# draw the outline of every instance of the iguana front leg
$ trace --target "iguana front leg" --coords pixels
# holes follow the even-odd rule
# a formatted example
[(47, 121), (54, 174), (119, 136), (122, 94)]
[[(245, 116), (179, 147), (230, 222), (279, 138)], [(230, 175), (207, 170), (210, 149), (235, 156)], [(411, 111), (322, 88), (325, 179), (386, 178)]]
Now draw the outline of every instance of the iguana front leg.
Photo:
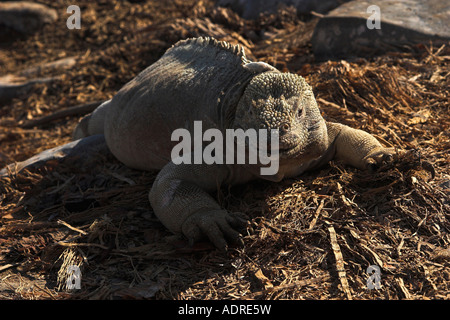
[(362, 130), (356, 129), (337, 123), (327, 122), (328, 137), (331, 145), (334, 140), (335, 152), (335, 158), (355, 167), (361, 169), (375, 170), (383, 161), (391, 161), (394, 153), (395, 152), (393, 148), (384, 148), (374, 136)]
[(231, 169), (225, 165), (187, 164), (176, 165), (171, 161), (160, 171), (149, 193), (149, 199), (155, 213), (162, 223), (172, 232), (178, 234), (183, 233), (192, 243), (207, 236), (218, 249), (227, 249), (227, 239), (236, 242), (241, 240), (238, 230), (246, 226), (248, 217), (241, 213), (231, 213), (221, 208), (217, 202), (209, 193), (216, 191), (220, 186), (224, 182), (229, 178)]

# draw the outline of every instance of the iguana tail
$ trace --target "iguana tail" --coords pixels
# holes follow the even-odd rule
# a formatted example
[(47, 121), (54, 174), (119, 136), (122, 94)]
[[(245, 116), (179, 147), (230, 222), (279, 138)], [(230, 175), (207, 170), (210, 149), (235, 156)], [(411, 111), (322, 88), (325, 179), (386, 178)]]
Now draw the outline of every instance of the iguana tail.
[(107, 100), (99, 106), (90, 114), (84, 117), (78, 124), (75, 129), (73, 133), (73, 140), (77, 140), (85, 137), (97, 134), (104, 134), (104, 122), (105, 116), (108, 111), (111, 100)]

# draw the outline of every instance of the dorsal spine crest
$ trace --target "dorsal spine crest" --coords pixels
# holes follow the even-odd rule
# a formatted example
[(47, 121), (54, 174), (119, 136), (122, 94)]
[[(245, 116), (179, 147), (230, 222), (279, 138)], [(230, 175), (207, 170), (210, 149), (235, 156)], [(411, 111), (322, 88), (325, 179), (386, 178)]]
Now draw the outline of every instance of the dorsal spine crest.
[(251, 62), (247, 59), (244, 48), (238, 44), (234, 45), (226, 42), (217, 40), (212, 37), (200, 37), (198, 38), (187, 38), (189, 39), (179, 41), (171, 47), (171, 49), (186, 45), (197, 45), (204, 48), (208, 47), (220, 49), (230, 53), (238, 57), (242, 60), (244, 64)]

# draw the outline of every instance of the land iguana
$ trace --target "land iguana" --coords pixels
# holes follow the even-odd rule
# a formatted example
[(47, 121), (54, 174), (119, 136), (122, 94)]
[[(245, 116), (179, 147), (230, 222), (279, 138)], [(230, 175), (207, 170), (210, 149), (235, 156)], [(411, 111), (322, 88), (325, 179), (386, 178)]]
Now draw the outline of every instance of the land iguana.
[[(369, 169), (391, 159), (395, 151), (391, 148), (385, 148), (369, 133), (340, 124), (325, 121), (318, 108), (312, 89), (301, 76), (291, 73), (283, 73), (268, 64), (249, 60), (241, 46), (202, 37), (180, 41), (167, 50), (163, 56), (124, 86), (112, 99), (105, 102), (93, 112), (82, 119), (74, 131), (74, 140), (103, 133), (108, 147), (115, 157), (129, 167), (146, 170), (160, 169), (149, 193), (149, 199), (156, 216), (172, 233), (183, 234), (191, 243), (206, 237), (218, 248), (225, 249), (230, 242), (241, 241), (240, 230), (246, 226), (248, 218), (244, 213), (229, 212), (221, 207), (212, 195), (222, 185), (242, 184), (257, 178), (275, 181), (299, 175), (303, 172), (322, 166), (334, 158), (360, 169)], [(214, 128), (224, 131), (228, 129), (276, 129), (279, 133), (279, 171), (273, 175), (262, 175), (259, 170), (262, 164), (190, 164), (186, 163), (176, 164), (171, 160), (171, 150), (178, 142), (170, 140), (174, 129), (185, 128), (192, 133), (194, 121), (202, 121), (203, 129)]]

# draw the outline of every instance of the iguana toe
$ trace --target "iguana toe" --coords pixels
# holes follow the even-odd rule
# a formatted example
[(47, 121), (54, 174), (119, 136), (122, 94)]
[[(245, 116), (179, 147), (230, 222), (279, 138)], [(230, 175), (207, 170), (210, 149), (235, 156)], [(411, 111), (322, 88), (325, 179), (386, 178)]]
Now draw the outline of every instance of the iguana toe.
[(395, 152), (395, 148), (389, 148), (379, 147), (381, 148), (377, 148), (368, 154), (364, 159), (365, 165), (368, 170), (372, 172), (374, 172), (384, 163), (391, 163), (393, 160)]
[(242, 243), (242, 235), (236, 230), (242, 230), (247, 225), (248, 217), (241, 213), (230, 213), (225, 210), (214, 210), (210, 211), (203, 211), (192, 215), (183, 223), (182, 230), (183, 234), (189, 239), (190, 243), (198, 241), (206, 236), (218, 249), (226, 251), (228, 247), (228, 242), (233, 243)]

